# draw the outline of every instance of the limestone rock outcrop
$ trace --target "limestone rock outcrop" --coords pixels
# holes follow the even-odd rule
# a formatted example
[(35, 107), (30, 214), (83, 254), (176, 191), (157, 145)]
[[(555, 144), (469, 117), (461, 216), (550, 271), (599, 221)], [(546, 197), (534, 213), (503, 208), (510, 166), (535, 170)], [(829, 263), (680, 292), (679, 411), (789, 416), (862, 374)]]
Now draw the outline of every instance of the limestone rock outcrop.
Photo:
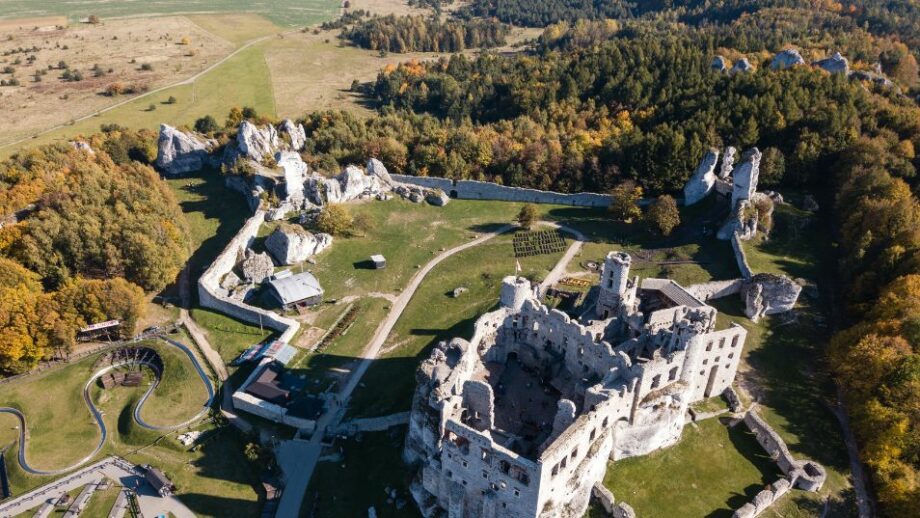
[(717, 55), (710, 64), (710, 68), (715, 71), (722, 72), (726, 71), (728, 68), (727, 60), (721, 55)]
[(285, 119), (281, 124), (279, 128), (281, 134), (287, 136), (287, 143), (293, 151), (299, 151), (304, 148), (306, 141), (306, 133), (303, 125), (295, 123), (289, 119)]
[(445, 206), (450, 200), (449, 196), (441, 190), (432, 190), (427, 193), (425, 199), (429, 204), (440, 207)]
[(684, 193), (685, 205), (689, 206), (698, 202), (706, 197), (711, 191), (716, 180), (714, 172), (718, 161), (719, 153), (716, 149), (711, 149), (704, 157), (700, 164), (684, 188)]
[(732, 207), (736, 207), (741, 200), (750, 200), (757, 189), (759, 178), (759, 168), (763, 154), (756, 147), (747, 151), (742, 155), (742, 159), (740, 164), (734, 168), (732, 174), (733, 186), (731, 203)]
[(368, 175), (376, 177), (385, 185), (392, 186), (394, 182), (387, 169), (382, 162), (375, 158), (372, 158), (367, 161), (366, 170)]
[(367, 196), (374, 196), (385, 190), (379, 177), (366, 175), (360, 168), (350, 165), (341, 173), (332, 179), (323, 179), (322, 184), (324, 188), (325, 200), (330, 203), (341, 203)]
[(731, 70), (732, 73), (744, 73), (752, 71), (754, 68), (753, 66), (747, 58), (742, 58), (735, 62)]
[(279, 146), (279, 140), (278, 133), (275, 127), (267, 124), (264, 128), (260, 128), (254, 124), (248, 121), (243, 121), (238, 130), (236, 142), (236, 147), (242, 157), (251, 159), (257, 162), (261, 162), (267, 157), (272, 157)]
[(274, 264), (268, 254), (264, 252), (257, 254), (250, 250), (246, 250), (246, 257), (242, 263), (241, 267), (243, 274), (245, 280), (250, 283), (257, 284), (261, 283), (274, 274)]
[(156, 162), (158, 168), (168, 175), (178, 175), (200, 170), (206, 165), (210, 163), (210, 152), (217, 147), (217, 142), (192, 133), (185, 133), (163, 123), (160, 128), (158, 143), (158, 152)]
[(280, 264), (291, 265), (301, 263), (330, 246), (332, 242), (332, 235), (322, 233), (314, 234), (298, 226), (287, 224), (282, 224), (265, 240), (265, 247)]
[(842, 56), (838, 51), (834, 55), (828, 58), (816, 61), (814, 65), (832, 74), (848, 74), (849, 70), (849, 64), (847, 59)]
[(781, 51), (774, 57), (771, 63), (771, 69), (778, 70), (786, 69), (798, 65), (804, 65), (805, 61), (797, 49), (792, 48)]
[(745, 304), (745, 313), (752, 321), (756, 322), (766, 315), (781, 313), (791, 310), (794, 306), (801, 292), (802, 287), (786, 276), (777, 275), (766, 273), (758, 273), (743, 283), (741, 294)]
[(728, 146), (725, 150), (719, 174), (720, 179), (725, 179), (729, 177), (733, 169), (737, 154), (737, 149), (732, 146)]

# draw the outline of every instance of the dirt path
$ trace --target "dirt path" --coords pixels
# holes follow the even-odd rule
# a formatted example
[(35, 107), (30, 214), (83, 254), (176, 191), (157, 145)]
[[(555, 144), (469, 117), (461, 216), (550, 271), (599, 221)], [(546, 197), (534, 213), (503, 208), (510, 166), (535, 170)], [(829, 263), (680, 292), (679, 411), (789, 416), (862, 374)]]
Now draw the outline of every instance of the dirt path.
[(570, 246), (566, 252), (540, 285), (540, 293), (545, 293), (548, 288), (557, 283), (566, 272), (569, 264), (575, 256), (579, 253), (586, 238), (581, 232), (566, 226), (551, 222), (541, 222), (542, 225), (553, 227), (575, 236), (575, 240)]

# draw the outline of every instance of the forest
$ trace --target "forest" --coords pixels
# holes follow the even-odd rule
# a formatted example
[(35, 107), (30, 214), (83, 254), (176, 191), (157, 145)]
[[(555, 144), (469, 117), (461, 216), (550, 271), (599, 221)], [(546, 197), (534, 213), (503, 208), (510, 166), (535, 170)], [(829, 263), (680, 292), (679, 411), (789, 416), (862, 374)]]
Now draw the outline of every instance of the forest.
[(145, 291), (158, 291), (174, 280), (188, 257), (188, 233), (175, 197), (150, 166), (156, 151), (155, 133), (138, 133), (110, 127), (87, 142), (94, 151), (90, 153), (65, 144), (48, 146), (23, 152), (0, 164), (0, 213), (9, 214), (29, 205), (28, 214), (22, 222), (0, 226), (0, 370), (9, 374), (26, 370), (54, 352), (67, 352), (74, 344), (77, 331), (89, 324), (112, 319), (122, 320), (121, 336), (133, 337), (135, 325), (143, 309)]
[(360, 47), (372, 50), (400, 53), (413, 52), (458, 52), (471, 48), (490, 48), (503, 45), (510, 30), (508, 26), (493, 19), (475, 19), (464, 22), (448, 18), (442, 21), (439, 16), (390, 16), (360, 19), (353, 25), (342, 29), (341, 37)]

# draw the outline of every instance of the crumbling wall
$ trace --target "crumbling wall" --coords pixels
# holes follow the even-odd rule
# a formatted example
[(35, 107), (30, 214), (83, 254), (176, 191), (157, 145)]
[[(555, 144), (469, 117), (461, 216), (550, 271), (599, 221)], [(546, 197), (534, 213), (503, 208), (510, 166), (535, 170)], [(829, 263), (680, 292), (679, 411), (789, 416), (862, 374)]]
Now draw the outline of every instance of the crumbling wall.
[(694, 296), (704, 302), (740, 293), (741, 288), (743, 284), (743, 279), (737, 279), (714, 281), (689, 286), (685, 289)]
[(776, 462), (781, 471), (789, 477), (793, 486), (810, 491), (818, 491), (826, 478), (826, 470), (819, 464), (810, 460), (798, 460), (793, 457), (784, 441), (775, 430), (752, 409), (744, 416), (743, 421), (754, 434), (757, 441)]
[(452, 180), (444, 178), (421, 177), (395, 174), (391, 177), (398, 182), (419, 186), (431, 189), (440, 189), (452, 197), (460, 199), (505, 201), (603, 208), (609, 206), (610, 200), (609, 195), (594, 193), (582, 193), (570, 194), (517, 187), (504, 186), (489, 182), (466, 180)]
[(256, 236), (265, 218), (265, 211), (259, 210), (247, 221), (198, 281), (199, 304), (203, 307), (217, 311), (248, 323), (266, 326), (281, 333), (279, 340), (286, 343), (291, 340), (299, 328), (299, 323), (270, 311), (255, 307), (229, 297), (224, 289), (220, 287), (220, 282), (226, 274), (232, 271)]

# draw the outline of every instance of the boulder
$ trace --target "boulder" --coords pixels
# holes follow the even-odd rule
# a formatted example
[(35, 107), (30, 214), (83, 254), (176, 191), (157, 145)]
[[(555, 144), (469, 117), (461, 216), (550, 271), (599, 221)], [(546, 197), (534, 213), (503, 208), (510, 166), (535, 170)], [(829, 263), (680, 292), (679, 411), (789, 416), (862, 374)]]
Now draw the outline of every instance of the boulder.
[(715, 182), (716, 178), (714, 171), (718, 162), (719, 152), (712, 148), (704, 157), (695, 172), (685, 185), (684, 190), (684, 202), (686, 206), (693, 205), (706, 197), (710, 192)]
[(710, 68), (715, 71), (721, 72), (725, 72), (728, 68), (727, 60), (721, 55), (717, 55), (710, 64)]
[(324, 233), (314, 234), (296, 225), (282, 224), (265, 240), (265, 247), (280, 264), (287, 265), (299, 264), (330, 246), (332, 242), (332, 236)]
[(819, 60), (813, 63), (816, 66), (832, 74), (848, 74), (849, 70), (849, 64), (847, 59), (842, 56), (838, 51), (832, 56), (825, 59)]
[(236, 146), (241, 156), (248, 158), (260, 163), (267, 157), (272, 157), (279, 146), (278, 133), (274, 126), (268, 125), (264, 128), (260, 128), (248, 121), (243, 121), (238, 130), (236, 142)]
[(434, 206), (445, 206), (450, 200), (449, 196), (444, 192), (440, 190), (433, 190), (426, 193), (425, 199), (428, 203)]
[(281, 124), (279, 128), (281, 133), (287, 136), (287, 141), (292, 151), (300, 151), (304, 148), (306, 141), (306, 134), (303, 125), (295, 123), (289, 119), (285, 119)]
[(755, 506), (751, 503), (746, 503), (739, 508), (733, 513), (732, 518), (753, 518), (757, 513)]
[(776, 54), (771, 63), (771, 69), (777, 70), (781, 70), (793, 67), (793, 66), (805, 64), (805, 61), (797, 49), (791, 48)]
[(745, 303), (745, 313), (752, 321), (757, 322), (762, 316), (786, 312), (793, 308), (800, 294), (802, 287), (786, 276), (777, 275), (766, 273), (759, 273), (750, 278), (745, 280), (742, 286), (741, 295)]
[(230, 291), (240, 285), (242, 281), (233, 271), (229, 271), (223, 278), (220, 283), (221, 288)]
[(612, 514), (614, 518), (636, 518), (636, 513), (631, 506), (624, 502), (618, 502), (614, 508)]
[(754, 67), (747, 58), (742, 58), (735, 62), (731, 70), (732, 73), (745, 73), (753, 71)]
[(178, 175), (200, 170), (210, 162), (210, 152), (217, 147), (216, 141), (210, 140), (196, 134), (182, 132), (164, 123), (160, 128), (156, 166), (167, 175)]
[(373, 177), (377, 177), (382, 184), (392, 186), (393, 181), (387, 169), (382, 162), (375, 158), (368, 159), (368, 161), (366, 166), (367, 174)]
[(257, 254), (251, 250), (247, 249), (245, 258), (241, 266), (242, 272), (245, 280), (250, 283), (257, 284), (261, 283), (274, 274), (274, 264), (268, 254), (264, 252)]
[(85, 141), (79, 140), (81, 141), (71, 141), (70, 143), (73, 148), (79, 151), (81, 151), (90, 155), (95, 155), (95, 153), (91, 146)]

